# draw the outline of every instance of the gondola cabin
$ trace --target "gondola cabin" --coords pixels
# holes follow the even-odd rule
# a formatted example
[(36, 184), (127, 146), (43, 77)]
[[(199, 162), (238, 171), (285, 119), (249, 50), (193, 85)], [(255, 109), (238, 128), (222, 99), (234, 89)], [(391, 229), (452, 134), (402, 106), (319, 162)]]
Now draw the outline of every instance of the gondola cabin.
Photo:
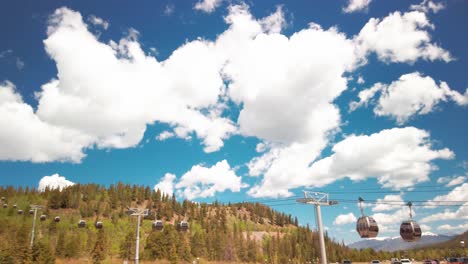
[(400, 235), (404, 241), (409, 242), (413, 242), (418, 241), (421, 237), (422, 234), (421, 229), (419, 225), (416, 221), (412, 220), (406, 220), (408, 221), (403, 221), (400, 227)]
[(361, 238), (373, 238), (377, 237), (379, 230), (378, 224), (377, 223), (374, 218), (367, 216), (361, 216), (358, 220), (356, 225), (356, 229), (359, 234)]
[(103, 223), (100, 221), (98, 221), (95, 223), (95, 227), (98, 229), (102, 229), (103, 227)]
[(78, 223), (78, 227), (81, 228), (87, 227), (86, 226), (86, 221), (84, 220), (80, 220)]
[(163, 222), (161, 220), (157, 220), (152, 223), (152, 227), (153, 231), (161, 231), (163, 228)]
[(186, 232), (187, 231), (189, 226), (188, 223), (189, 222), (183, 221), (182, 221), (178, 223), (177, 226), (177, 230), (182, 232)]
[(34, 210), (29, 210), (29, 214), (32, 215), (34, 214)]
[(5, 197), (1, 197), (1, 201), (5, 201), (7, 199)]
[(16, 203), (15, 205), (14, 203), (13, 208), (16, 209), (17, 207)]
[(22, 211), (21, 209), (17, 211), (18, 215), (22, 215), (23, 213), (23, 209)]
[(61, 220), (59, 216), (57, 216), (54, 218), (54, 222), (60, 222), (60, 220)]
[(40, 221), (45, 221), (46, 219), (46, 215), (41, 215), (40, 217)]
[(3, 203), (3, 208), (7, 208), (8, 206), (9, 205), (5, 203), (4, 205)]

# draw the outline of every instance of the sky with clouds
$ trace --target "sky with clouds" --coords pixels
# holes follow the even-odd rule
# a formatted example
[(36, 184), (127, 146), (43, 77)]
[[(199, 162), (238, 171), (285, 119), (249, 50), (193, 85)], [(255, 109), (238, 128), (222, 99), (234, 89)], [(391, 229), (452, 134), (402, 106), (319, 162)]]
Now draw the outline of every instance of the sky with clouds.
[(360, 212), (355, 201), (360, 196), (377, 204), (364, 204), (366, 214), (373, 215), (381, 227), (381, 236), (397, 236), (400, 221), (409, 217), (408, 208), (401, 205), (408, 201), (430, 201), (414, 207), (414, 217), (423, 224), (423, 231), (435, 233), (455, 233), (465, 231), (468, 217), (468, 136), (468, 81), (465, 74), (468, 64), (468, 38), (463, 28), (468, 22), (464, 12), (468, 7), (466, 1), (393, 1), (363, 0), (329, 1), (249, 1), (204, 0), (200, 1), (145, 1), (136, 3), (120, 1), (50, 1), (46, 4), (27, 1), (2, 2), (0, 11), (0, 105), (0, 185), (60, 188), (76, 183), (112, 184), (118, 182), (148, 185), (190, 200), (212, 202), (262, 201), (278, 210), (298, 216), (301, 224), (315, 225), (313, 208), (293, 202), (305, 190), (329, 191), (330, 198), (341, 201), (338, 205), (323, 209), (324, 222), (332, 236), (350, 243), (359, 239), (354, 229)]

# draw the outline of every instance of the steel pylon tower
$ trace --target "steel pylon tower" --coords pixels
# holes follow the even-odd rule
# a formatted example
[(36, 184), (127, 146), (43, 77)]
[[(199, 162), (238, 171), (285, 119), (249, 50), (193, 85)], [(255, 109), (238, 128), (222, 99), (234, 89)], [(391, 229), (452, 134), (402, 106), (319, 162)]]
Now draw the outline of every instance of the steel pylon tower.
[(37, 210), (43, 209), (43, 206), (39, 205), (30, 205), (31, 210), (35, 211), (34, 212), (33, 222), (31, 234), (30, 245), (31, 250), (33, 247), (34, 240), (35, 236), (35, 227), (37, 212)]
[(128, 209), (127, 213), (131, 216), (137, 216), (137, 220), (136, 239), (135, 260), (135, 262), (133, 263), (138, 264), (139, 262), (139, 250), (140, 230), (140, 226), (141, 216), (146, 217), (144, 216), (148, 216), (149, 212), (149, 210), (148, 209), (134, 208), (128, 208)]
[(300, 203), (309, 204), (315, 205), (316, 217), (318, 229), (320, 246), (321, 252), (321, 264), (327, 264), (327, 260), (324, 239), (320, 205), (327, 206), (338, 204), (338, 201), (330, 201), (328, 193), (314, 192), (308, 191), (304, 191), (304, 198), (297, 199), (296, 201)]

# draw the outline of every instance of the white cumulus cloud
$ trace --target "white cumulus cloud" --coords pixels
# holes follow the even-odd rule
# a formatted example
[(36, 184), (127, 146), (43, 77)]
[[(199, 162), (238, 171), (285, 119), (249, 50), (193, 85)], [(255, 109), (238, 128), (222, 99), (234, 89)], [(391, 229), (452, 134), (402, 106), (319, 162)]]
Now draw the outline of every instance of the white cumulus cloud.
[(374, 110), (375, 114), (381, 116), (389, 116), (395, 119), (399, 124), (403, 124), (410, 118), (415, 115), (422, 115), (427, 114), (434, 110), (439, 103), (450, 99), (459, 105), (464, 106), (468, 105), (468, 89), (462, 94), (455, 90), (451, 90), (447, 83), (441, 81), (438, 85), (430, 76), (423, 76), (418, 72), (416, 72), (402, 75), (399, 79), (389, 84), (378, 83), (368, 89), (363, 90), (359, 94), (359, 102), (350, 102), (350, 110), (353, 110), (362, 105), (366, 105), (380, 91), (380, 95), (377, 101)]
[(336, 217), (333, 223), (335, 225), (342, 225), (351, 223), (355, 223), (357, 220), (356, 216), (352, 213), (347, 213), (349, 214), (342, 214)]
[[(309, 156), (318, 155), (321, 148), (316, 146), (296, 145), (276, 151), (271, 151), (259, 158), (253, 160), (249, 165), (250, 173), (254, 176), (261, 174), (265, 175), (262, 182), (248, 192), (253, 196), (291, 196), (289, 189), (305, 186), (321, 187), (347, 177), (354, 181), (360, 181), (375, 177), (383, 187), (398, 189), (411, 187), (416, 184), (429, 180), (429, 174), (436, 168), (431, 162), (437, 159), (451, 159), (455, 156), (448, 148), (434, 150), (431, 145), (428, 132), (412, 127), (385, 129), (370, 135), (352, 135), (337, 143), (332, 148), (332, 155), (310, 164)], [(264, 167), (269, 168), (265, 173)]]
[[(299, 31), (288, 37), (279, 33), (278, 23), (265, 23), (264, 19), (258, 20), (252, 17), (245, 5), (231, 7), (226, 20), (230, 24), (230, 28), (218, 37), (216, 43), (218, 48), (227, 58), (227, 63), (222, 70), (229, 82), (228, 93), (234, 102), (242, 106), (238, 120), (239, 133), (245, 136), (254, 136), (268, 143), (270, 149), (261, 156), (252, 160), (249, 165), (251, 175), (264, 176), (265, 185), (279, 186), (286, 182), (288, 186), (289, 179), (302, 174), (310, 162), (314, 160), (326, 144), (328, 135), (341, 124), (339, 110), (332, 102), (347, 88), (347, 80), (342, 74), (351, 70), (359, 63), (354, 51), (354, 42), (334, 28), (324, 29), (313, 23), (307, 28)], [(258, 186), (248, 192), (256, 197), (266, 195), (265, 191), (277, 194), (277, 188), (268, 189), (267, 187), (260, 190)], [(275, 20), (281, 21), (281, 9), (276, 10)], [(288, 171), (289, 175), (285, 173), (286, 168), (295, 168)], [(278, 195), (288, 195), (284, 191)]]
[(401, 195), (387, 195), (382, 199), (377, 199), (376, 205), (372, 207), (372, 211), (374, 212), (389, 211), (399, 209), (404, 203), (403, 199), (402, 199)]
[(17, 93), (14, 85), (10, 81), (0, 85), (0, 128), (0, 160), (23, 161), (41, 162), (60, 161), (64, 161), (79, 162), (84, 156), (83, 147), (91, 143), (91, 137), (75, 130), (47, 123), (36, 114), (31, 106), (23, 102), (22, 97)]
[(38, 191), (44, 192), (46, 188), (53, 189), (59, 189), (60, 191), (64, 188), (76, 184), (68, 180), (63, 176), (58, 175), (57, 173), (50, 176), (44, 176), (39, 182), (38, 187)]
[(448, 62), (452, 60), (450, 53), (432, 42), (428, 29), (435, 29), (424, 12), (414, 11), (403, 13), (397, 11), (382, 19), (376, 18), (371, 18), (361, 30), (359, 34), (356, 38), (357, 43), (360, 47), (361, 53), (366, 54), (371, 52), (375, 52), (380, 60), (388, 62), (402, 62), (413, 63), (418, 59), (423, 59), (432, 61), (437, 60), (441, 60)]
[(109, 26), (109, 22), (101, 18), (94, 15), (90, 15), (92, 16), (89, 16), (88, 21), (92, 24), (97, 26), (101, 26), (103, 29), (107, 29)]
[(332, 155), (316, 162), (311, 167), (311, 172), (317, 184), (324, 184), (341, 178), (348, 177), (352, 180), (357, 181), (369, 178), (376, 178), (383, 187), (399, 189), (412, 186), (417, 183), (428, 181), (430, 172), (436, 168), (430, 162), (436, 159), (452, 159), (454, 156), (453, 152), (446, 148), (438, 150), (433, 150), (429, 138), (429, 132), (412, 127), (406, 127), (404, 128), (396, 128), (384, 130), (370, 135), (352, 135), (334, 145), (332, 149), (333, 153)]
[(161, 132), (157, 137), (156, 135), (156, 140), (163, 141), (167, 139), (175, 136), (175, 134), (169, 131), (165, 131)]
[(422, 0), (424, 1), (419, 4), (415, 4), (410, 6), (410, 9), (413, 10), (420, 11), (426, 13), (427, 13), (430, 11), (434, 12), (432, 13), (437, 13), (445, 8), (445, 4), (441, 2), (434, 2), (431, 0)]
[(343, 12), (347, 13), (351, 13), (361, 11), (367, 11), (369, 6), (371, 2), (371, 0), (348, 0), (347, 6), (343, 8)]
[(441, 231), (451, 231), (456, 230), (457, 232), (460, 231), (467, 230), (468, 228), (468, 223), (463, 223), (465, 224), (454, 225), (444, 224), (438, 227), (437, 229)]
[(437, 183), (440, 183), (445, 184), (446, 182), (446, 187), (452, 187), (466, 182), (467, 178), (467, 176), (455, 176), (451, 177), (442, 177), (438, 178)]
[(203, 11), (207, 13), (209, 13), (213, 12), (216, 8), (220, 6), (223, 0), (201, 0), (195, 4), (194, 9)]
[(457, 210), (453, 210), (447, 209), (440, 213), (434, 213), (429, 216), (422, 219), (421, 222), (425, 223), (437, 221), (456, 220), (468, 219), (468, 202), (468, 183), (463, 183), (463, 184), (455, 188), (447, 194), (443, 195), (437, 196), (427, 203), (429, 208), (436, 207), (441, 204), (450, 205), (462, 204)]
[[(152, 124), (157, 121), (170, 124), (177, 130), (176, 135), (184, 137), (193, 132), (204, 141), (206, 152), (217, 151), (223, 144), (223, 140), (236, 130), (231, 120), (220, 117), (215, 108), (223, 91), (223, 82), (218, 71), (221, 63), (211, 48), (211, 44), (202, 40), (195, 40), (180, 47), (163, 63), (159, 62), (153, 57), (145, 55), (137, 40), (138, 33), (134, 31), (118, 43), (105, 44), (98, 41), (96, 37), (88, 31), (79, 13), (65, 8), (57, 9), (51, 19), (47, 38), (44, 42), (48, 53), (57, 65), (59, 75), (57, 79), (46, 84), (38, 94), (39, 102), (37, 113), (39, 117), (48, 122), (77, 130), (93, 137), (98, 147), (111, 148), (123, 148), (136, 146), (142, 138), (147, 125)], [(203, 68), (199, 64), (200, 60), (204, 62)]]
[(166, 194), (171, 195), (174, 193), (174, 182), (176, 178), (176, 176), (175, 175), (170, 173), (166, 173), (163, 178), (159, 183), (154, 186), (154, 189), (155, 191), (159, 189), (161, 192)]
[(201, 165), (196, 165), (192, 167), (190, 171), (186, 172), (180, 179), (175, 186), (179, 193), (181, 195), (188, 199), (212, 197), (218, 192), (223, 192), (230, 189), (233, 192), (239, 192), (241, 188), (247, 187), (247, 185), (242, 182), (242, 178), (236, 175), (235, 171), (230, 166), (226, 160), (223, 160), (210, 167), (205, 167)]

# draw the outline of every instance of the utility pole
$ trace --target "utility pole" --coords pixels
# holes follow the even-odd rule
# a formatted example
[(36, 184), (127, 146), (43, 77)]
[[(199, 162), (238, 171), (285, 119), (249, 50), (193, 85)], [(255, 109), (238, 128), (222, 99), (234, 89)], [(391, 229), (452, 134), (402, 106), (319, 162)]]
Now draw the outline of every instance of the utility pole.
[(307, 204), (311, 204), (315, 205), (315, 209), (317, 221), (318, 228), (319, 238), (321, 253), (321, 264), (327, 264), (327, 260), (324, 239), (320, 205), (327, 206), (338, 204), (338, 201), (330, 201), (328, 197), (328, 193), (312, 192), (308, 191), (304, 191), (304, 198), (297, 199), (296, 202)]
[(135, 258), (135, 262), (133, 263), (138, 264), (139, 262), (139, 250), (140, 230), (140, 226), (141, 216), (148, 216), (149, 212), (149, 209), (132, 208), (128, 208), (128, 209), (127, 213), (131, 216), (137, 216), (137, 220), (136, 237), (136, 241)]
[(31, 235), (30, 246), (31, 250), (33, 247), (34, 240), (35, 234), (35, 226), (37, 214), (37, 210), (43, 208), (43, 206), (39, 205), (30, 205), (31, 210), (34, 210), (34, 213), (33, 222)]

